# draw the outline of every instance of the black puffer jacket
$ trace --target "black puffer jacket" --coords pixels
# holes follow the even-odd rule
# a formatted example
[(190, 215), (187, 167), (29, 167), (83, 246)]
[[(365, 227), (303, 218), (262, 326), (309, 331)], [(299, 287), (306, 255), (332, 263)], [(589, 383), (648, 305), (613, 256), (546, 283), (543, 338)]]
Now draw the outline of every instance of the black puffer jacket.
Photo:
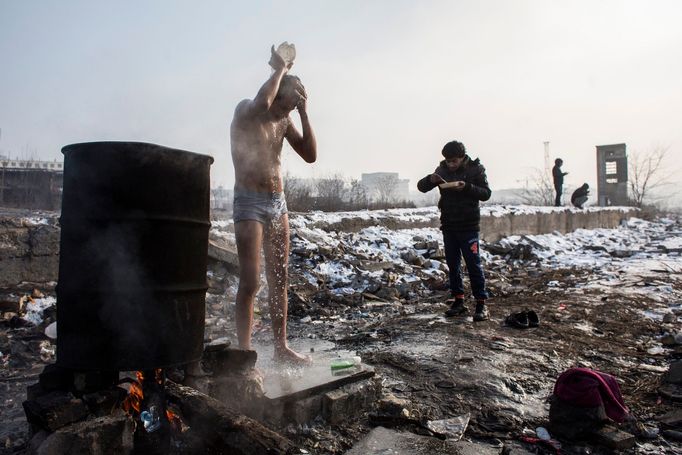
[[(462, 164), (456, 171), (449, 171), (443, 159), (434, 172), (442, 177), (446, 182), (459, 181), (464, 181), (465, 185), (462, 190), (448, 189), (439, 189), (441, 194), (438, 206), (441, 211), (441, 229), (452, 231), (480, 231), (480, 214), (479, 201), (487, 201), (491, 196), (491, 191), (489, 187), (484, 167), (478, 159), (472, 161), (467, 154)], [(426, 193), (439, 185), (431, 182), (429, 174), (418, 182), (417, 186), (420, 191)]]

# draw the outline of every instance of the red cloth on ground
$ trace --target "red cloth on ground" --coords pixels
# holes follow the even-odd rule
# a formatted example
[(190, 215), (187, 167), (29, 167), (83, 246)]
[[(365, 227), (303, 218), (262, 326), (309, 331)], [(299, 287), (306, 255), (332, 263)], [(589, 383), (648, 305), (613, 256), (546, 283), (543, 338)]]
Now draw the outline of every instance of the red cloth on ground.
[(561, 400), (578, 407), (596, 407), (603, 405), (607, 416), (614, 421), (619, 423), (623, 421), (629, 412), (624, 403), (619, 386), (615, 378), (608, 374), (585, 368), (573, 368), (563, 372), (556, 381), (553, 393)]

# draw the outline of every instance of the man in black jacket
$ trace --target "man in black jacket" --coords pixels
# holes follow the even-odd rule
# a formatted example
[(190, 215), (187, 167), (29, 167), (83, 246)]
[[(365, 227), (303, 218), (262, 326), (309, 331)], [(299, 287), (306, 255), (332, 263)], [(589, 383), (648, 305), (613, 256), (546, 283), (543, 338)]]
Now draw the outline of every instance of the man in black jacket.
[(563, 160), (558, 157), (555, 161), (555, 165), (552, 169), (552, 173), (554, 186), (556, 193), (555, 202), (555, 206), (561, 206), (561, 201), (562, 191), (564, 176), (568, 174), (567, 172), (562, 172), (561, 167), (563, 164)]
[(489, 314), (485, 304), (488, 294), (485, 287), (485, 281), (479, 251), (480, 211), (479, 202), (488, 200), (491, 194), (484, 168), (477, 159), (473, 160), (467, 155), (465, 147), (461, 142), (452, 141), (444, 145), (442, 152), (444, 158), (434, 172), (420, 180), (417, 185), (419, 190), (425, 193), (438, 186), (441, 194), (438, 205), (441, 212), (441, 228), (443, 235), (446, 259), (449, 269), (451, 297), (447, 302), (451, 305), (445, 315), (449, 317), (467, 313), (468, 309), (464, 302), (464, 292), (460, 266), (462, 255), (466, 264), (473, 294), (476, 300), (474, 321), (483, 321), (489, 319)]

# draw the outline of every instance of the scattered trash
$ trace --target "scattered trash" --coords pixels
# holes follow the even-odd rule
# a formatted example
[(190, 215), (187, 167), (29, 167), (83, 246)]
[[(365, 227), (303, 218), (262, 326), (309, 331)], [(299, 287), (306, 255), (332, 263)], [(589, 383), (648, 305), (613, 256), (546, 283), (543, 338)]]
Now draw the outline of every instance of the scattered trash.
[(161, 427), (161, 421), (155, 406), (150, 406), (149, 410), (142, 411), (140, 414), (140, 419), (143, 423), (144, 428), (148, 433), (153, 432), (157, 430)]
[(341, 370), (358, 367), (361, 365), (361, 357), (355, 356), (350, 358), (346, 358), (334, 359), (331, 363), (331, 369), (333, 372), (336, 371)]
[(654, 346), (654, 347), (647, 349), (647, 353), (651, 355), (660, 355), (665, 353), (666, 352), (664, 348), (660, 346)]
[(550, 434), (548, 430), (546, 428), (542, 427), (537, 427), (535, 430), (537, 437), (543, 440), (548, 441), (552, 439)]
[(492, 341), (490, 345), (491, 349), (496, 350), (503, 351), (509, 348), (510, 346), (509, 344), (499, 341)]
[(470, 418), (470, 414), (468, 413), (454, 418), (431, 421), (426, 422), (425, 427), (435, 434), (448, 440), (459, 441), (465, 432), (469, 423)]
[(55, 321), (50, 324), (46, 327), (44, 332), (47, 337), (53, 339), (57, 339), (57, 322)]
[(516, 328), (523, 329), (530, 328), (534, 328), (539, 326), (539, 318), (536, 312), (532, 310), (526, 310), (524, 311), (510, 314), (505, 320), (506, 325)]

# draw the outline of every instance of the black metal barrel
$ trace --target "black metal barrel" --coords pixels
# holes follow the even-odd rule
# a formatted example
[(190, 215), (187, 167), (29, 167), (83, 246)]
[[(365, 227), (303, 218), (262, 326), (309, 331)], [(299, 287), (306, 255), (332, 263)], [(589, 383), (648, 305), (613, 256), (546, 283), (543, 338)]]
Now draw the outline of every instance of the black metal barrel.
[(212, 157), (151, 144), (132, 142), (95, 142), (69, 145), (63, 148), (64, 165), (59, 278), (57, 289), (57, 317), (58, 321), (57, 362), (60, 366), (76, 369), (119, 370), (147, 370), (182, 364), (200, 359), (203, 347), (209, 218), (210, 168)]

